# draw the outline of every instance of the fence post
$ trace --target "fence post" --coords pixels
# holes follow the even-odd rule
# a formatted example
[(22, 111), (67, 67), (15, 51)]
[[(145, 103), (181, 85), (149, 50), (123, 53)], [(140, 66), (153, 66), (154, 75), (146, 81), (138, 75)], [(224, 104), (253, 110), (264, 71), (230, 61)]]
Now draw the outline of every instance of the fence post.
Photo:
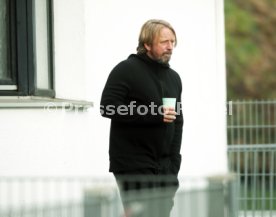
[(98, 188), (89, 189), (85, 190), (84, 195), (84, 217), (117, 217), (118, 215), (119, 205), (117, 202), (119, 199), (115, 189), (111, 187), (107, 187), (103, 188), (102, 187), (98, 187)]
[(234, 175), (232, 174), (227, 174), (229, 175), (213, 176), (208, 178), (209, 184), (209, 198), (208, 200), (209, 204), (208, 217), (236, 217), (237, 215), (237, 197), (236, 193), (237, 193), (236, 183), (236, 179)]

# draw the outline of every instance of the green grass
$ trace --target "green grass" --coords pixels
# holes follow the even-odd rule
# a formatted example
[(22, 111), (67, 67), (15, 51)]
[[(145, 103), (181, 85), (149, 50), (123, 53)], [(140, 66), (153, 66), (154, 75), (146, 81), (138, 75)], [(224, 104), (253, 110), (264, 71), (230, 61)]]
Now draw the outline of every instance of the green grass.
[(251, 186), (247, 186), (247, 188), (242, 184), (240, 188), (240, 200), (239, 202), (240, 210), (276, 210), (276, 187), (274, 186), (271, 192), (269, 185), (263, 186), (256, 186), (256, 189)]

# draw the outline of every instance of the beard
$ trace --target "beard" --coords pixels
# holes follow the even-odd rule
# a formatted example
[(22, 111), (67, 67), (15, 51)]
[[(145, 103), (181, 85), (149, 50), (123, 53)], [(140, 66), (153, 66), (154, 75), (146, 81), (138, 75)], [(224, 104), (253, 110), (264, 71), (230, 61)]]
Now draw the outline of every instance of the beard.
[(147, 55), (152, 59), (158, 62), (159, 63), (164, 64), (168, 64), (171, 58), (172, 52), (168, 51), (160, 55), (156, 55), (158, 54), (152, 52), (148, 52)]
[(162, 56), (157, 59), (157, 62), (164, 64), (168, 64), (171, 58), (172, 53), (170, 52), (162, 54)]

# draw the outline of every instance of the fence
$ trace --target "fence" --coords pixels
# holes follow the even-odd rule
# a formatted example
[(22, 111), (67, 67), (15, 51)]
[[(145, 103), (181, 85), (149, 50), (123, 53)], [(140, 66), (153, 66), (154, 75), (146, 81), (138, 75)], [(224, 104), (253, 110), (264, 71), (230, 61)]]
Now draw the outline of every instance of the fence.
[(230, 106), (232, 111), (228, 118), (228, 160), (229, 170), (236, 173), (238, 177), (238, 182), (239, 194), (238, 198), (239, 204), (240, 216), (259, 216), (263, 217), (267, 216), (271, 217), (276, 215), (276, 101), (266, 101), (241, 101), (231, 102)]
[[(63, 177), (32, 177), (0, 177), (0, 216), (3, 217), (123, 217), (121, 200), (117, 190), (115, 181), (112, 179), (100, 179), (80, 177), (71, 177), (67, 178)], [(235, 203), (233, 203), (234, 183), (234, 179), (180, 179), (180, 186), (175, 196), (171, 217), (235, 217)], [(132, 217), (142, 217), (146, 216), (155, 217), (160, 217), (165, 204), (163, 199), (168, 191), (164, 190), (160, 191), (147, 191), (135, 192), (127, 198), (131, 202), (134, 195), (137, 200), (137, 193), (142, 200), (131, 204)], [(145, 204), (151, 208), (146, 214), (141, 214)]]
[(227, 115), (227, 125), (228, 145), (267, 144), (276, 144), (276, 100), (266, 100), (261, 101), (229, 101), (228, 106), (231, 115)]

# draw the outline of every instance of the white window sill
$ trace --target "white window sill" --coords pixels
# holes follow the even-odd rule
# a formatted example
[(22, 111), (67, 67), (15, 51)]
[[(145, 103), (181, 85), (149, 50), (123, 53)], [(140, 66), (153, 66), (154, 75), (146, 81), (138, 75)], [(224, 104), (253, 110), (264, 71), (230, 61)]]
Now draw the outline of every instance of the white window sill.
[(90, 108), (93, 107), (93, 103), (88, 101), (76, 100), (72, 100), (56, 98), (43, 97), (27, 96), (21, 97), (23, 96), (17, 97), (19, 96), (13, 97), (3, 96), (1, 97), (0, 98), (0, 109), (51, 109), (55, 110), (59, 109), (63, 109), (69, 111), (77, 110), (81, 111), (85, 111)]

